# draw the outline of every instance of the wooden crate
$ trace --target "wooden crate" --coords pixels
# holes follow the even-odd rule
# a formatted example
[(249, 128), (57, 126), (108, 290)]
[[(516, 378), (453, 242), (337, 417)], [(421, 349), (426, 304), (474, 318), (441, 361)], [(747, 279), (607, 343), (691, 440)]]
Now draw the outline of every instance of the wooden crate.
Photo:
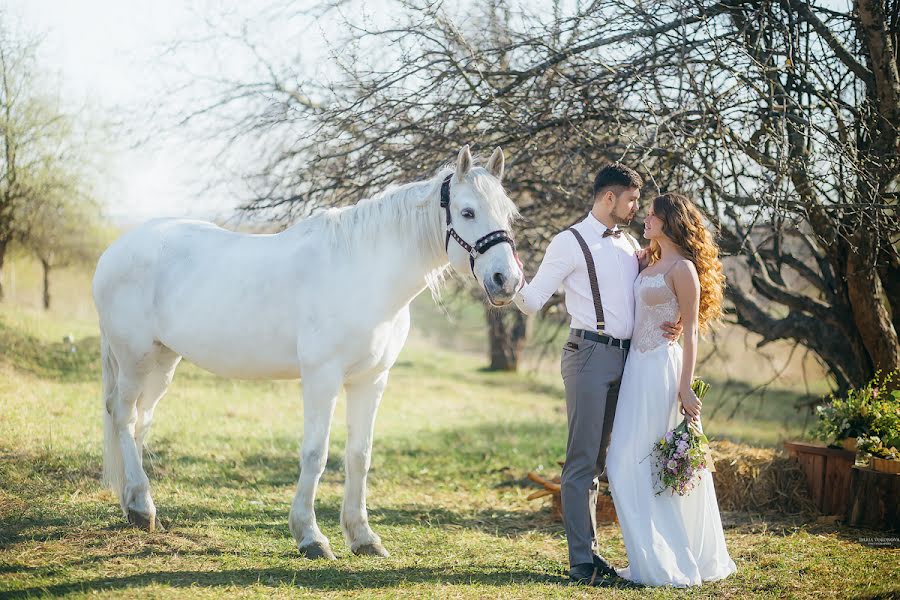
[[(598, 524), (605, 523), (617, 523), (617, 518), (613, 501), (611, 496), (607, 495), (602, 491), (598, 495), (597, 499), (596, 514), (596, 521)], [(562, 520), (562, 514), (561, 497), (559, 493), (552, 494), (552, 515), (555, 520)]]
[(849, 504), (851, 469), (855, 463), (856, 452), (840, 449), (828, 448), (822, 445), (799, 442), (785, 442), (784, 446), (791, 457), (797, 460), (805, 474), (811, 497), (817, 508), (825, 515), (845, 515)]
[[(560, 477), (555, 477), (549, 480), (534, 472), (528, 472), (528, 478), (546, 489), (530, 494), (528, 498), (530, 500), (551, 496), (551, 515), (556, 520), (562, 520), (562, 509), (560, 485)], [(614, 504), (611, 497), (608, 493), (608, 484), (604, 482), (600, 484), (600, 489), (597, 500), (596, 513), (596, 523), (610, 523), (617, 522)]]
[(850, 487), (850, 496), (846, 516), (846, 523), (852, 526), (872, 528), (887, 531), (900, 531), (900, 474), (875, 471), (870, 469), (855, 466), (851, 468)]

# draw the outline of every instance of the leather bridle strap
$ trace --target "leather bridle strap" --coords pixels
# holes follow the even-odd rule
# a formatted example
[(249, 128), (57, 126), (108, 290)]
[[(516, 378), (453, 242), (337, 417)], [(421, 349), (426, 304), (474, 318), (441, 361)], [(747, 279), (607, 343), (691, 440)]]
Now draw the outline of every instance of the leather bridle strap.
[(458, 235), (452, 225), (452, 217), (450, 209), (450, 181), (454, 174), (450, 174), (443, 181), (440, 193), (440, 205), (445, 209), (446, 219), (445, 251), (448, 251), (451, 236), (469, 255), (470, 267), (474, 278), (474, 268), (475, 260), (494, 246), (501, 243), (509, 243), (515, 254), (515, 242), (507, 230), (495, 230), (478, 239), (473, 246)]

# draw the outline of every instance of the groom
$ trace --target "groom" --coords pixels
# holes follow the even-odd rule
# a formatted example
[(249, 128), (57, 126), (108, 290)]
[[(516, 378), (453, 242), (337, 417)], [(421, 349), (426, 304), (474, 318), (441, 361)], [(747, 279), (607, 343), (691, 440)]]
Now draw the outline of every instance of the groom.
[[(644, 255), (634, 238), (618, 227), (628, 224), (637, 212), (642, 180), (634, 170), (618, 163), (611, 163), (598, 172), (593, 185), (592, 209), (585, 219), (554, 237), (534, 278), (516, 294), (515, 303), (524, 314), (536, 313), (560, 286), (564, 288), (566, 309), (571, 318), (571, 331), (563, 350), (561, 369), (566, 395), (568, 434), (565, 463), (561, 474), (561, 496), (568, 547), (571, 580), (577, 584), (606, 585), (617, 577), (615, 571), (597, 552), (595, 513), (599, 479), (605, 480), (605, 462), (621, 380), (634, 323), (634, 281), (643, 265), (639, 264)], [(663, 327), (669, 339), (678, 339), (682, 330), (681, 324), (664, 323)]]

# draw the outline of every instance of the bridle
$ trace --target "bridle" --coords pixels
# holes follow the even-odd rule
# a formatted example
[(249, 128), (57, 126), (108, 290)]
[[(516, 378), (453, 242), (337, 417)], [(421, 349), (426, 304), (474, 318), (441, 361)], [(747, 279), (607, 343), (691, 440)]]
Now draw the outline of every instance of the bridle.
[(474, 278), (474, 265), (477, 258), (495, 245), (502, 243), (509, 243), (515, 253), (515, 242), (507, 230), (502, 229), (491, 232), (483, 236), (475, 242), (474, 246), (468, 243), (458, 235), (452, 225), (452, 217), (450, 209), (450, 181), (454, 174), (450, 174), (443, 181), (440, 193), (440, 206), (446, 210), (446, 226), (445, 251), (448, 251), (449, 241), (451, 237), (469, 254), (470, 266)]

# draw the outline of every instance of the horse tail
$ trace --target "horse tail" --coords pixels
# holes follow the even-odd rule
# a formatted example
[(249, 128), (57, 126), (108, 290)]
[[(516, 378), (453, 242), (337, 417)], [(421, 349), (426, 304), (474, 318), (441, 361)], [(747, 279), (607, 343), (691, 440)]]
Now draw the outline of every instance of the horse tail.
[(100, 338), (101, 350), (102, 384), (104, 404), (104, 442), (102, 483), (116, 493), (117, 497), (121, 501), (124, 491), (124, 465), (120, 443), (117, 430), (115, 426), (113, 413), (117, 395), (118, 363), (111, 349), (106, 335), (101, 328)]

